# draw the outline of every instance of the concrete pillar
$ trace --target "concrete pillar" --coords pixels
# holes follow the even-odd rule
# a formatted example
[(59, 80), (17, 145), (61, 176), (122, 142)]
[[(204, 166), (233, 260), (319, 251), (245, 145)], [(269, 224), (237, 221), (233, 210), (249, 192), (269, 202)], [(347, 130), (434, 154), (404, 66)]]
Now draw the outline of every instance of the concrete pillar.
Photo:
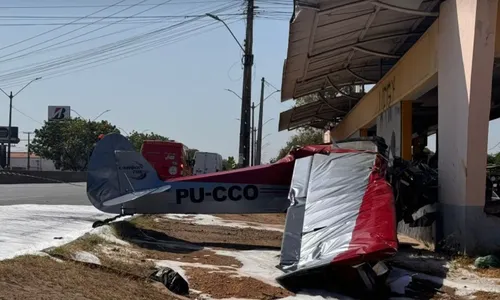
[(438, 138), (439, 152), (438, 156), (441, 212), (440, 232), (438, 236), (446, 247), (470, 254), (478, 254), (500, 248), (500, 236), (498, 232), (500, 225), (500, 218), (484, 215), (486, 163), (490, 102), (498, 0), (447, 0), (441, 4), (439, 20), (438, 63), (438, 95), (439, 111)]

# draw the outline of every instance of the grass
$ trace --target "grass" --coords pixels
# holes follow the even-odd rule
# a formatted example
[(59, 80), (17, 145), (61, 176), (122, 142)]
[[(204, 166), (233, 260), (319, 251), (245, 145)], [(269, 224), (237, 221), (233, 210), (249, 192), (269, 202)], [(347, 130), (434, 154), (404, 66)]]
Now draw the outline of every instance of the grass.
[[(7, 299), (79, 299), (118, 299), (122, 300), (135, 299), (175, 299), (184, 298), (173, 294), (160, 283), (155, 283), (148, 279), (155, 269), (154, 260), (166, 260), (215, 266), (214, 269), (183, 267), (187, 273), (193, 288), (214, 296), (223, 296), (240, 298), (244, 295), (251, 298), (266, 299), (280, 298), (291, 294), (281, 288), (272, 286), (253, 278), (235, 276), (238, 268), (242, 266), (241, 262), (230, 256), (218, 255), (206, 247), (230, 250), (261, 249), (262, 247), (275, 248), (281, 244), (281, 233), (261, 230), (234, 228), (219, 226), (203, 226), (165, 219), (157, 220), (157, 216), (141, 216), (128, 221), (116, 222), (111, 225), (116, 236), (130, 244), (114, 243), (98, 235), (87, 234), (72, 242), (45, 251), (50, 256), (23, 256), (0, 262), (0, 300)], [(99, 257), (100, 264), (95, 264), (75, 261), (75, 254), (84, 251)]]
[(170, 295), (163, 289), (156, 288), (146, 280), (139, 280), (121, 276), (98, 268), (92, 269), (73, 262), (58, 262), (48, 257), (40, 256), (21, 256), (10, 260), (0, 261), (0, 299), (24, 299), (43, 300), (47, 299), (84, 300), (105, 300), (118, 299), (122, 300), (149, 299), (177, 299)]

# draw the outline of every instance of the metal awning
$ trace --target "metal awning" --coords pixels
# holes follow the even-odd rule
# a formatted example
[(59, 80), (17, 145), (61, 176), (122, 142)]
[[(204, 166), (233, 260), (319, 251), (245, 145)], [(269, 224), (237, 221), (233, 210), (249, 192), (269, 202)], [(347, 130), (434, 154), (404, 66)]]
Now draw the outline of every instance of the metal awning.
[(321, 99), (310, 103), (292, 108), (292, 109), (280, 113), (279, 126), (279, 131), (288, 130), (292, 130), (306, 125), (317, 128), (324, 128), (331, 122), (335, 123), (337, 121), (341, 120), (345, 115), (359, 100), (362, 94), (352, 94), (358, 97), (341, 96), (334, 98), (317, 97)]
[(290, 25), (288, 52), (284, 67), (281, 100), (286, 101), (324, 90), (338, 91), (342, 87), (351, 85), (376, 83), (388, 72), (405, 52), (414, 44), (438, 16), (437, 9), (441, 0), (299, 0), (296, 4), (296, 13)]

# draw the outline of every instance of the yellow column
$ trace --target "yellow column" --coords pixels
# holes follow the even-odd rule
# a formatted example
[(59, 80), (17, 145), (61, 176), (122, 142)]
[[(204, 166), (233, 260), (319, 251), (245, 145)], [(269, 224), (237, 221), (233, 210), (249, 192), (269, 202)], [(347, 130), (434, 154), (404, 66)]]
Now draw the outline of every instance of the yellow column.
[(359, 132), (360, 137), (367, 137), (368, 135), (368, 129), (366, 128), (361, 128), (359, 131)]
[(412, 100), (406, 100), (401, 102), (401, 157), (406, 160), (411, 160), (412, 156), (412, 136), (413, 132), (412, 127)]

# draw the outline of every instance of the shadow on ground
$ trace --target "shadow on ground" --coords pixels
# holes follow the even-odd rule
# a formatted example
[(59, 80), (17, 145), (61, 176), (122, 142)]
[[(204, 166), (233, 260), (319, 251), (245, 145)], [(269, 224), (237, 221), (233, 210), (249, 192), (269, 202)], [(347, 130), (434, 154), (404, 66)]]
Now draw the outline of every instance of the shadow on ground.
[(146, 249), (176, 253), (189, 253), (201, 250), (206, 247), (215, 248), (219, 248), (235, 250), (280, 250), (280, 247), (261, 245), (254, 245), (233, 243), (221, 242), (192, 242), (170, 236), (164, 232), (151, 229), (141, 228), (137, 226), (137, 225), (127, 221), (121, 221), (112, 224), (119, 236), (124, 240), (130, 243)]

